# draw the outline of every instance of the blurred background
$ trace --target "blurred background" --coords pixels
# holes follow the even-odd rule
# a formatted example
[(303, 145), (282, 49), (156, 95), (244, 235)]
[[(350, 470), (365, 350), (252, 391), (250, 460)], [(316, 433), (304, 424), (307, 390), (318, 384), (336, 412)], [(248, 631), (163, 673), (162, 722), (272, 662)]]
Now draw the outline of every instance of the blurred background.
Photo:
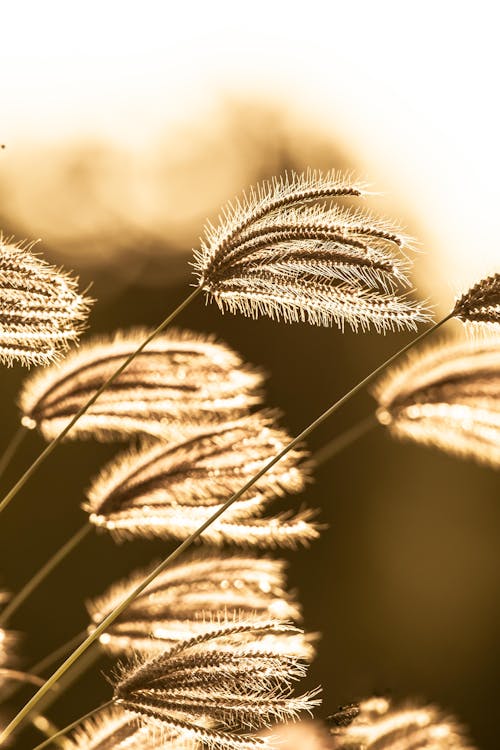
[[(0, 227), (5, 236), (43, 240), (38, 249), (51, 261), (75, 270), (96, 299), (89, 334), (157, 322), (184, 297), (191, 279), (188, 262), (207, 218), (215, 219), (222, 204), (256, 181), (292, 168), (350, 169), (382, 193), (369, 203), (378, 213), (400, 220), (419, 241), (422, 252), (415, 256), (414, 282), (421, 296), (431, 299), (438, 313), (448, 309), (455, 294), (498, 266), (499, 113), (496, 92), (499, 58), (494, 7), (484, 1), (471, 8), (451, 3), (335, 2), (172, 3), (150, 2), (65, 3), (61, 2), (3, 4), (0, 60)], [(478, 749), (498, 748), (496, 712), (500, 664), (499, 481), (494, 472), (426, 449), (395, 443), (379, 428), (320, 469), (304, 500), (318, 508), (328, 529), (310, 549), (290, 554), (290, 581), (304, 604), (306, 628), (323, 632), (318, 658), (310, 670), (309, 685), (323, 684), (323, 717), (340, 705), (377, 692), (438, 703), (468, 726)], [(226, 316), (198, 301), (179, 318), (179, 325), (214, 333), (268, 373), (267, 404), (283, 409), (285, 425), (295, 434), (331, 402), (409, 339), (404, 335), (361, 335)], [(84, 520), (81, 491), (118, 446), (77, 443), (63, 446), (3, 516), (0, 531), (0, 574), (2, 586), (15, 591)], [(21, 664), (28, 665), (86, 626), (83, 599), (100, 592), (112, 581), (167, 550), (168, 545), (150, 542), (115, 545), (103, 535), (89, 538), (14, 617), (13, 626), (24, 633)], [(105, 660), (55, 703), (51, 716), (61, 726), (108, 697)], [(17, 367), (0, 371), (2, 427), (0, 442), (6, 444), (17, 425), (16, 395), (26, 373)], [(314, 435), (312, 450), (374, 409), (370, 395), (361, 395)], [(42, 447), (42, 438), (32, 433), (1, 482), (6, 489)], [(28, 733), (18, 747), (33, 745)]]

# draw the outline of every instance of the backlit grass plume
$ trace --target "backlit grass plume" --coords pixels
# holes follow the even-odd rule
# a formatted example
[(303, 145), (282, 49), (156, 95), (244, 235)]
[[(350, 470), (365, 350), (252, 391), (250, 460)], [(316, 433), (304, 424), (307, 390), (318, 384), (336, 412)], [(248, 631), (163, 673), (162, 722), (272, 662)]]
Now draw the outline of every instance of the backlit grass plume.
[(25, 365), (46, 365), (58, 359), (67, 349), (70, 343), (78, 338), (86, 321), (91, 301), (79, 293), (76, 279), (50, 265), (32, 252), (33, 243), (13, 243), (4, 239), (0, 233), (0, 362), (11, 366), (16, 360)]
[[(259, 390), (263, 377), (259, 371), (244, 364), (239, 356), (226, 345), (209, 336), (185, 331), (171, 330), (152, 341), (106, 390), (79, 420), (69, 434), (70, 438), (92, 437), (102, 440), (126, 437), (136, 433), (164, 436), (173, 424), (179, 426), (191, 419), (209, 423), (246, 413), (249, 408), (260, 401)], [(29, 428), (38, 427), (46, 439), (55, 438), (96, 390), (120, 364), (148, 336), (148, 331), (136, 329), (110, 336), (91, 339), (59, 364), (37, 373), (27, 380), (19, 398), (23, 425)]]
[[(91, 523), (108, 530), (118, 539), (139, 536), (183, 539), (220, 508), (231, 494), (236, 491), (286, 445), (289, 439), (286, 432), (274, 426), (274, 415), (270, 413), (258, 413), (208, 428), (199, 427), (196, 436), (169, 442), (159, 442), (126, 451), (107, 465), (88, 490), (85, 508), (90, 514)], [(287, 492), (299, 492), (304, 486), (308, 474), (297, 464), (304, 453), (294, 449), (256, 482), (253, 490), (232, 505), (224, 514), (223, 520), (214, 522), (204, 535), (203, 540), (219, 544), (225, 541), (263, 546), (292, 545), (315, 537), (318, 533), (305, 514), (289, 517), (259, 518), (264, 508), (272, 499)]]
[[(178, 641), (187, 640), (213, 629), (213, 618), (224, 612), (228, 618), (239, 616), (259, 616), (289, 621), (301, 620), (301, 609), (295, 598), (285, 590), (285, 561), (234, 553), (204, 552), (193, 555), (188, 561), (180, 563), (161, 573), (100, 637), (100, 641), (106, 649), (112, 652), (164, 650)], [(114, 585), (103, 595), (87, 605), (94, 626), (99, 624), (144, 578), (148, 571), (138, 571), (128, 579)], [(300, 655), (311, 659), (311, 647), (302, 633), (295, 636)], [(292, 636), (286, 633), (287, 645)]]
[(496, 273), (480, 281), (471, 288), (457, 300), (454, 310), (454, 316), (463, 322), (478, 325), (490, 325), (500, 326), (500, 273)]
[(345, 722), (346, 726), (336, 726), (331, 730), (334, 738), (333, 750), (474, 750), (466, 739), (461, 729), (454, 720), (445, 716), (436, 707), (411, 705), (395, 708), (385, 698), (372, 698), (361, 703), (356, 711), (352, 711), (353, 719)]
[(261, 184), (224, 209), (216, 227), (208, 223), (194, 263), (200, 286), (219, 307), (255, 318), (262, 314), (278, 320), (328, 326), (334, 323), (343, 329), (347, 323), (355, 330), (373, 327), (378, 331), (410, 328), (415, 329), (418, 322), (428, 320), (428, 313), (422, 304), (407, 298), (409, 259), (401, 252), (410, 242), (396, 226), (359, 209), (353, 210), (331, 202), (346, 196), (357, 199), (366, 194), (364, 186), (339, 173), (309, 171), (301, 175), (293, 173)]
[(500, 335), (491, 335), (472, 340), (462, 337), (437, 344), (408, 358), (407, 362), (390, 370), (374, 391), (379, 404), (378, 418), (395, 436), (434, 446), (463, 457), (469, 457), (496, 468), (500, 467)]
[(67, 742), (67, 750), (126, 750), (200, 750), (200, 746), (193, 740), (179, 739), (178, 732), (172, 732), (165, 728), (159, 728), (151, 724), (144, 724), (131, 714), (116, 706), (112, 706), (101, 711), (91, 718), (82, 723)]
[(268, 638), (274, 634), (293, 633), (296, 629), (272, 620), (250, 620), (222, 623), (217, 629), (193, 639), (182, 642), (159, 656), (136, 660), (133, 664), (122, 665), (115, 687), (114, 700), (121, 707), (145, 719), (150, 719), (183, 736), (201, 741), (210, 747), (222, 750), (251, 750), (269, 746), (270, 740), (253, 736), (251, 732), (281, 721), (294, 720), (302, 711), (310, 711), (317, 702), (312, 693), (292, 698), (291, 689), (294, 682), (306, 674), (306, 665), (292, 652), (286, 655), (282, 648), (274, 650)]

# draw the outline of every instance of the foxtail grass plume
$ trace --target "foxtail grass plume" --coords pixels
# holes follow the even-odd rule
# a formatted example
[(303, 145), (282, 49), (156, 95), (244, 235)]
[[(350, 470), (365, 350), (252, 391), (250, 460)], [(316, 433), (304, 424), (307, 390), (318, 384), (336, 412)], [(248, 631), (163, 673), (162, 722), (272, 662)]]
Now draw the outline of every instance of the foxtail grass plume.
[(375, 388), (375, 396), (379, 404), (377, 415), (380, 422), (387, 426), (394, 436), (437, 447), (450, 453), (475, 460), (496, 468), (500, 468), (500, 335), (490, 335), (476, 339), (460, 338), (439, 342), (421, 353), (417, 352), (400, 366), (392, 368)]
[(416, 706), (408, 705), (396, 709), (385, 698), (373, 698), (360, 703), (356, 711), (352, 710), (352, 720), (345, 721), (343, 725), (333, 717), (335, 726), (331, 729), (334, 739), (333, 750), (474, 750), (465, 737), (461, 729), (454, 720), (444, 716), (441, 711), (432, 706)]
[[(255, 474), (290, 441), (286, 432), (274, 426), (275, 415), (271, 412), (261, 412), (208, 428), (198, 426), (196, 435), (170, 442), (158, 442), (139, 448), (129, 449), (109, 463), (101, 472), (87, 492), (87, 501), (84, 507), (90, 514), (90, 522), (109, 531), (118, 539), (138, 536), (183, 539), (219, 510), (227, 499)], [(203, 534), (204, 541), (220, 544), (226, 541), (260, 546), (293, 545), (317, 537), (317, 530), (309, 520), (310, 514), (302, 513), (288, 518), (282, 515), (271, 518), (260, 518), (261, 513), (271, 500), (288, 492), (299, 492), (305, 485), (308, 473), (297, 464), (305, 452), (296, 450), (290, 452), (256, 482), (252, 490), (225, 511), (223, 520), (214, 522)]]
[(180, 740), (177, 732), (172, 732), (165, 728), (159, 728), (150, 724), (146, 725), (119, 707), (113, 706), (104, 709), (82, 723), (67, 742), (67, 750), (201, 750), (200, 746), (193, 740)]
[(76, 279), (50, 265), (32, 252), (33, 243), (13, 243), (4, 239), (0, 233), (0, 362), (11, 366), (16, 360), (25, 365), (46, 365), (57, 360), (80, 335), (88, 315), (91, 300), (78, 293), (78, 284)]
[(367, 194), (364, 185), (357, 183), (347, 175), (309, 171), (301, 175), (293, 173), (261, 184), (222, 211), (218, 226), (206, 225), (200, 249), (195, 252), (194, 266), (200, 286), (222, 311), (239, 312), (254, 319), (263, 314), (277, 320), (329, 326), (335, 323), (343, 330), (347, 323), (355, 330), (373, 327), (378, 331), (417, 328), (417, 323), (430, 319), (424, 304), (408, 299), (408, 257), (402, 251), (410, 246), (410, 240), (393, 224), (374, 217), (368, 212), (350, 209), (331, 202), (341, 198), (358, 199)]
[(223, 750), (256, 750), (270, 745), (270, 740), (252, 735), (252, 732), (279, 722), (293, 720), (302, 712), (311, 710), (318, 703), (313, 692), (295, 698), (291, 696), (292, 683), (306, 674), (306, 664), (291, 653), (287, 654), (281, 649), (274, 651), (265, 638), (276, 633), (294, 632), (294, 628), (272, 620), (242, 620), (238, 622), (221, 623), (217, 629), (179, 644), (163, 654), (149, 659), (139, 659), (128, 665), (122, 665), (115, 687), (114, 700), (121, 707), (141, 717), (163, 725), (180, 736), (198, 740), (212, 748)]
[[(180, 641), (187, 640), (213, 629), (213, 620), (223, 611), (228, 618), (258, 616), (287, 621), (301, 621), (301, 609), (295, 597), (285, 591), (285, 561), (251, 555), (203, 552), (194, 555), (187, 561), (168, 568), (156, 578), (114, 622), (100, 637), (101, 644), (112, 653), (136, 651), (162, 651)], [(89, 629), (90, 633), (122, 601), (131, 593), (150, 571), (139, 571), (126, 580), (113, 585), (104, 594), (87, 605), (93, 624)], [(297, 645), (297, 655), (309, 660), (313, 655), (313, 650), (309, 639), (301, 633), (292, 636), (288, 633), (284, 637), (286, 647), (290, 648), (291, 638), (295, 638)], [(278, 639), (274, 634), (272, 638), (274, 647)]]
[[(170, 330), (150, 343), (100, 396), (72, 428), (68, 436), (73, 439), (89, 437), (102, 440), (123, 439), (135, 433), (147, 434), (158, 437), (168, 435), (172, 425), (178, 427), (188, 420), (195, 419), (202, 423), (210, 423), (247, 413), (252, 406), (260, 402), (260, 391), (263, 375), (255, 369), (244, 364), (239, 356), (226, 345), (209, 336), (186, 331)], [(34, 375), (26, 381), (19, 399), (23, 425), (31, 429), (38, 427), (47, 440), (55, 438), (101, 385), (144, 340), (150, 331), (137, 329), (91, 339), (59, 364)]]
[(465, 323), (469, 323), (475, 326), (497, 327), (500, 326), (500, 273), (497, 273), (481, 280), (460, 297), (457, 301), (453, 311), (454, 316)]

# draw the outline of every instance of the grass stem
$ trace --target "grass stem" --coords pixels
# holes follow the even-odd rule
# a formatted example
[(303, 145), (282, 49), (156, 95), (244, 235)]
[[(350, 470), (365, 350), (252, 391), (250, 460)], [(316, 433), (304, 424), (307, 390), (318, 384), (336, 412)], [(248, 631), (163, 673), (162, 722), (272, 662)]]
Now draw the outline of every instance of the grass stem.
[(28, 433), (28, 429), (22, 425), (20, 425), (13, 435), (10, 441), (6, 447), (0, 459), (0, 477), (2, 476), (23, 440)]

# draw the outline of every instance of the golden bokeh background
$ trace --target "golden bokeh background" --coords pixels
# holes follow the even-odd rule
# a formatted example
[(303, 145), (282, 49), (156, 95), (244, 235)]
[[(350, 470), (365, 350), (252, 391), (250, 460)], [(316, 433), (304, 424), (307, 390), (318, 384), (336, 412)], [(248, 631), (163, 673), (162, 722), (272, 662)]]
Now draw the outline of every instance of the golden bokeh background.
[[(157, 322), (184, 297), (190, 278), (189, 258), (206, 218), (215, 218), (221, 205), (252, 183), (290, 168), (352, 169), (383, 194), (369, 200), (374, 210), (402, 221), (424, 250), (415, 256), (414, 282), (421, 296), (430, 298), (438, 312), (447, 309), (456, 292), (498, 266), (497, 228), (500, 119), (495, 95), (498, 58), (494, 12), (487, 3), (475, 3), (473, 11), (451, 3), (317, 2), (306, 3), (152, 2), (20, 3), (2, 8), (0, 107), (0, 228), (6, 236), (44, 240), (39, 249), (48, 259), (76, 270), (97, 300), (90, 321), (90, 333)], [(323, 632), (318, 658), (311, 668), (309, 684), (324, 686), (323, 717), (342, 704), (377, 692), (429, 700), (458, 715), (481, 750), (497, 750), (496, 705), (500, 662), (499, 481), (495, 472), (419, 447), (396, 444), (379, 428), (322, 469), (305, 497), (329, 527), (311, 549), (290, 554), (290, 579), (304, 604), (306, 628)], [(270, 373), (267, 404), (282, 408), (289, 429), (296, 434), (327, 405), (410, 338), (404, 335), (362, 335), (225, 316), (197, 301), (179, 320), (179, 325), (216, 334)], [(2, 585), (14, 591), (83, 522), (82, 489), (118, 447), (77, 442), (62, 446), (5, 514), (0, 525), (0, 572)], [(101, 591), (112, 581), (171, 548), (158, 542), (133, 542), (117, 547), (103, 535), (89, 538), (19, 611), (12, 624), (26, 634), (21, 655), (26, 666), (85, 626), (84, 599)], [(52, 716), (61, 726), (108, 696), (105, 660), (55, 703)], [(17, 424), (15, 398), (26, 372), (2, 369), (2, 443), (6, 443)], [(363, 394), (314, 435), (312, 450), (373, 409), (371, 397)], [(1, 482), (5, 489), (43, 445), (33, 433)]]

